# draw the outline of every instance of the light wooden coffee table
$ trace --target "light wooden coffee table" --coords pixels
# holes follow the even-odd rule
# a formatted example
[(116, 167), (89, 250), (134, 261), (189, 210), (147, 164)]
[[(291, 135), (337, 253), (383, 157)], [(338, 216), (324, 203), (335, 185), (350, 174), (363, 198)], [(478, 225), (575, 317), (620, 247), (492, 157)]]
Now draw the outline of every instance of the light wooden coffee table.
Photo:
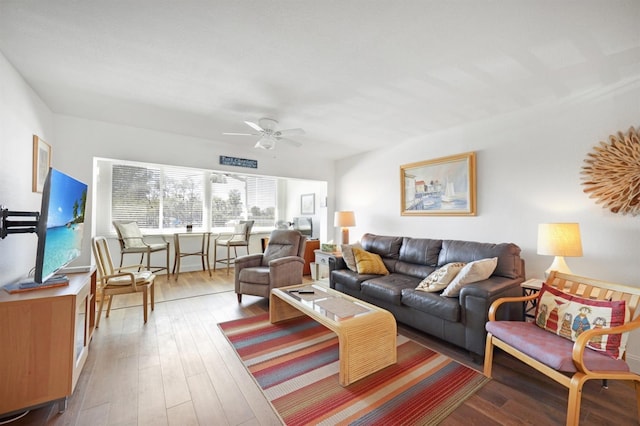
[[(345, 386), (395, 363), (397, 359), (396, 342), (397, 329), (395, 319), (390, 312), (332, 289), (316, 284), (306, 284), (272, 289), (270, 296), (270, 322), (275, 323), (306, 315), (312, 318), (337, 334), (339, 343), (339, 360), (340, 364), (339, 379), (340, 385)], [(299, 294), (296, 290), (312, 290), (313, 294)]]

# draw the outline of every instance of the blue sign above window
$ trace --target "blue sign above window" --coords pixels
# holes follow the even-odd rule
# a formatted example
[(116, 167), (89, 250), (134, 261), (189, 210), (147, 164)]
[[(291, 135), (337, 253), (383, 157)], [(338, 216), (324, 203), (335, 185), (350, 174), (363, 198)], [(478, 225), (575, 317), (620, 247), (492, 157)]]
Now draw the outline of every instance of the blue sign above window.
[(220, 164), (225, 165), (241, 167), (252, 168), (257, 169), (258, 165), (257, 160), (254, 160), (234, 157), (220, 156)]

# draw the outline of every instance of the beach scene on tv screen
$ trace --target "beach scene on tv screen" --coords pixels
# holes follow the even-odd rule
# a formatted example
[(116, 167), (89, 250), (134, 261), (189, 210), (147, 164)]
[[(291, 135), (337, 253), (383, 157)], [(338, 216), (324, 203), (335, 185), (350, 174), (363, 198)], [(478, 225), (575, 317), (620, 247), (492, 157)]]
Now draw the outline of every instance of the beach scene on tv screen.
[(52, 177), (51, 188), (48, 211), (43, 276), (48, 276), (80, 255), (84, 228), (84, 220), (87, 191), (87, 185), (62, 174), (54, 173)]

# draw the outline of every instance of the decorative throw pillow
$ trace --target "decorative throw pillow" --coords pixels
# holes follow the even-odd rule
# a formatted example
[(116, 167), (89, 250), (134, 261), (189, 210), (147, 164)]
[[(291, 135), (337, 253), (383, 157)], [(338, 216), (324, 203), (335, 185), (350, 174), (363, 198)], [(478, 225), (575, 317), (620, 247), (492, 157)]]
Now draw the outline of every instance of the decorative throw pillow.
[(497, 265), (497, 257), (492, 258), (482, 259), (476, 261), (470, 262), (466, 264), (440, 295), (448, 297), (454, 297), (458, 296), (462, 287), (472, 283), (486, 279), (491, 276)]
[(389, 273), (381, 257), (377, 254), (365, 251), (364, 249), (352, 248), (356, 264), (358, 274), (367, 274), (388, 275)]
[(447, 287), (448, 285), (462, 269), (466, 264), (462, 262), (457, 262), (453, 263), (449, 263), (434, 271), (425, 278), (421, 282), (415, 289), (418, 290), (428, 292), (437, 292)]
[[(572, 341), (576, 341), (579, 335), (583, 332), (593, 328), (608, 328), (622, 325), (629, 320), (630, 314), (625, 301), (612, 301), (588, 299), (565, 293), (544, 283), (538, 295), (536, 311), (536, 323), (539, 327)], [(620, 359), (624, 353), (629, 333), (596, 336), (589, 341), (587, 347), (606, 354), (615, 359)]]
[(353, 252), (353, 248), (363, 249), (359, 242), (351, 245), (345, 244), (341, 245), (342, 256), (348, 268), (353, 271), (357, 273), (356, 261)]

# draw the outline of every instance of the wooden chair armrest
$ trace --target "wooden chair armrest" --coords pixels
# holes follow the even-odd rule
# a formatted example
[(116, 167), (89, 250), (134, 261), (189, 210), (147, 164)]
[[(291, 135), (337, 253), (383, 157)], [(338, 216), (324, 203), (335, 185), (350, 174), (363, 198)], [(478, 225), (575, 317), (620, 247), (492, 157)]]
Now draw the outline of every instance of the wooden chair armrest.
[(508, 297), (500, 298), (494, 301), (491, 305), (489, 309), (488, 317), (489, 321), (496, 321), (496, 313), (499, 306), (504, 303), (523, 302), (536, 299), (539, 296), (536, 294), (526, 296)]
[(608, 328), (597, 328), (588, 330), (580, 334), (574, 343), (572, 353), (573, 361), (579, 371), (589, 374), (591, 372), (585, 366), (583, 358), (588, 343), (594, 336), (605, 335), (620, 334), (640, 328), (640, 316), (635, 319), (619, 326)]
[(108, 285), (108, 280), (112, 278), (123, 277), (124, 277), (128, 276), (134, 289), (137, 291), (136, 280), (135, 276), (133, 273), (129, 272), (122, 272), (118, 273), (104, 276), (102, 278), (104, 284)]

